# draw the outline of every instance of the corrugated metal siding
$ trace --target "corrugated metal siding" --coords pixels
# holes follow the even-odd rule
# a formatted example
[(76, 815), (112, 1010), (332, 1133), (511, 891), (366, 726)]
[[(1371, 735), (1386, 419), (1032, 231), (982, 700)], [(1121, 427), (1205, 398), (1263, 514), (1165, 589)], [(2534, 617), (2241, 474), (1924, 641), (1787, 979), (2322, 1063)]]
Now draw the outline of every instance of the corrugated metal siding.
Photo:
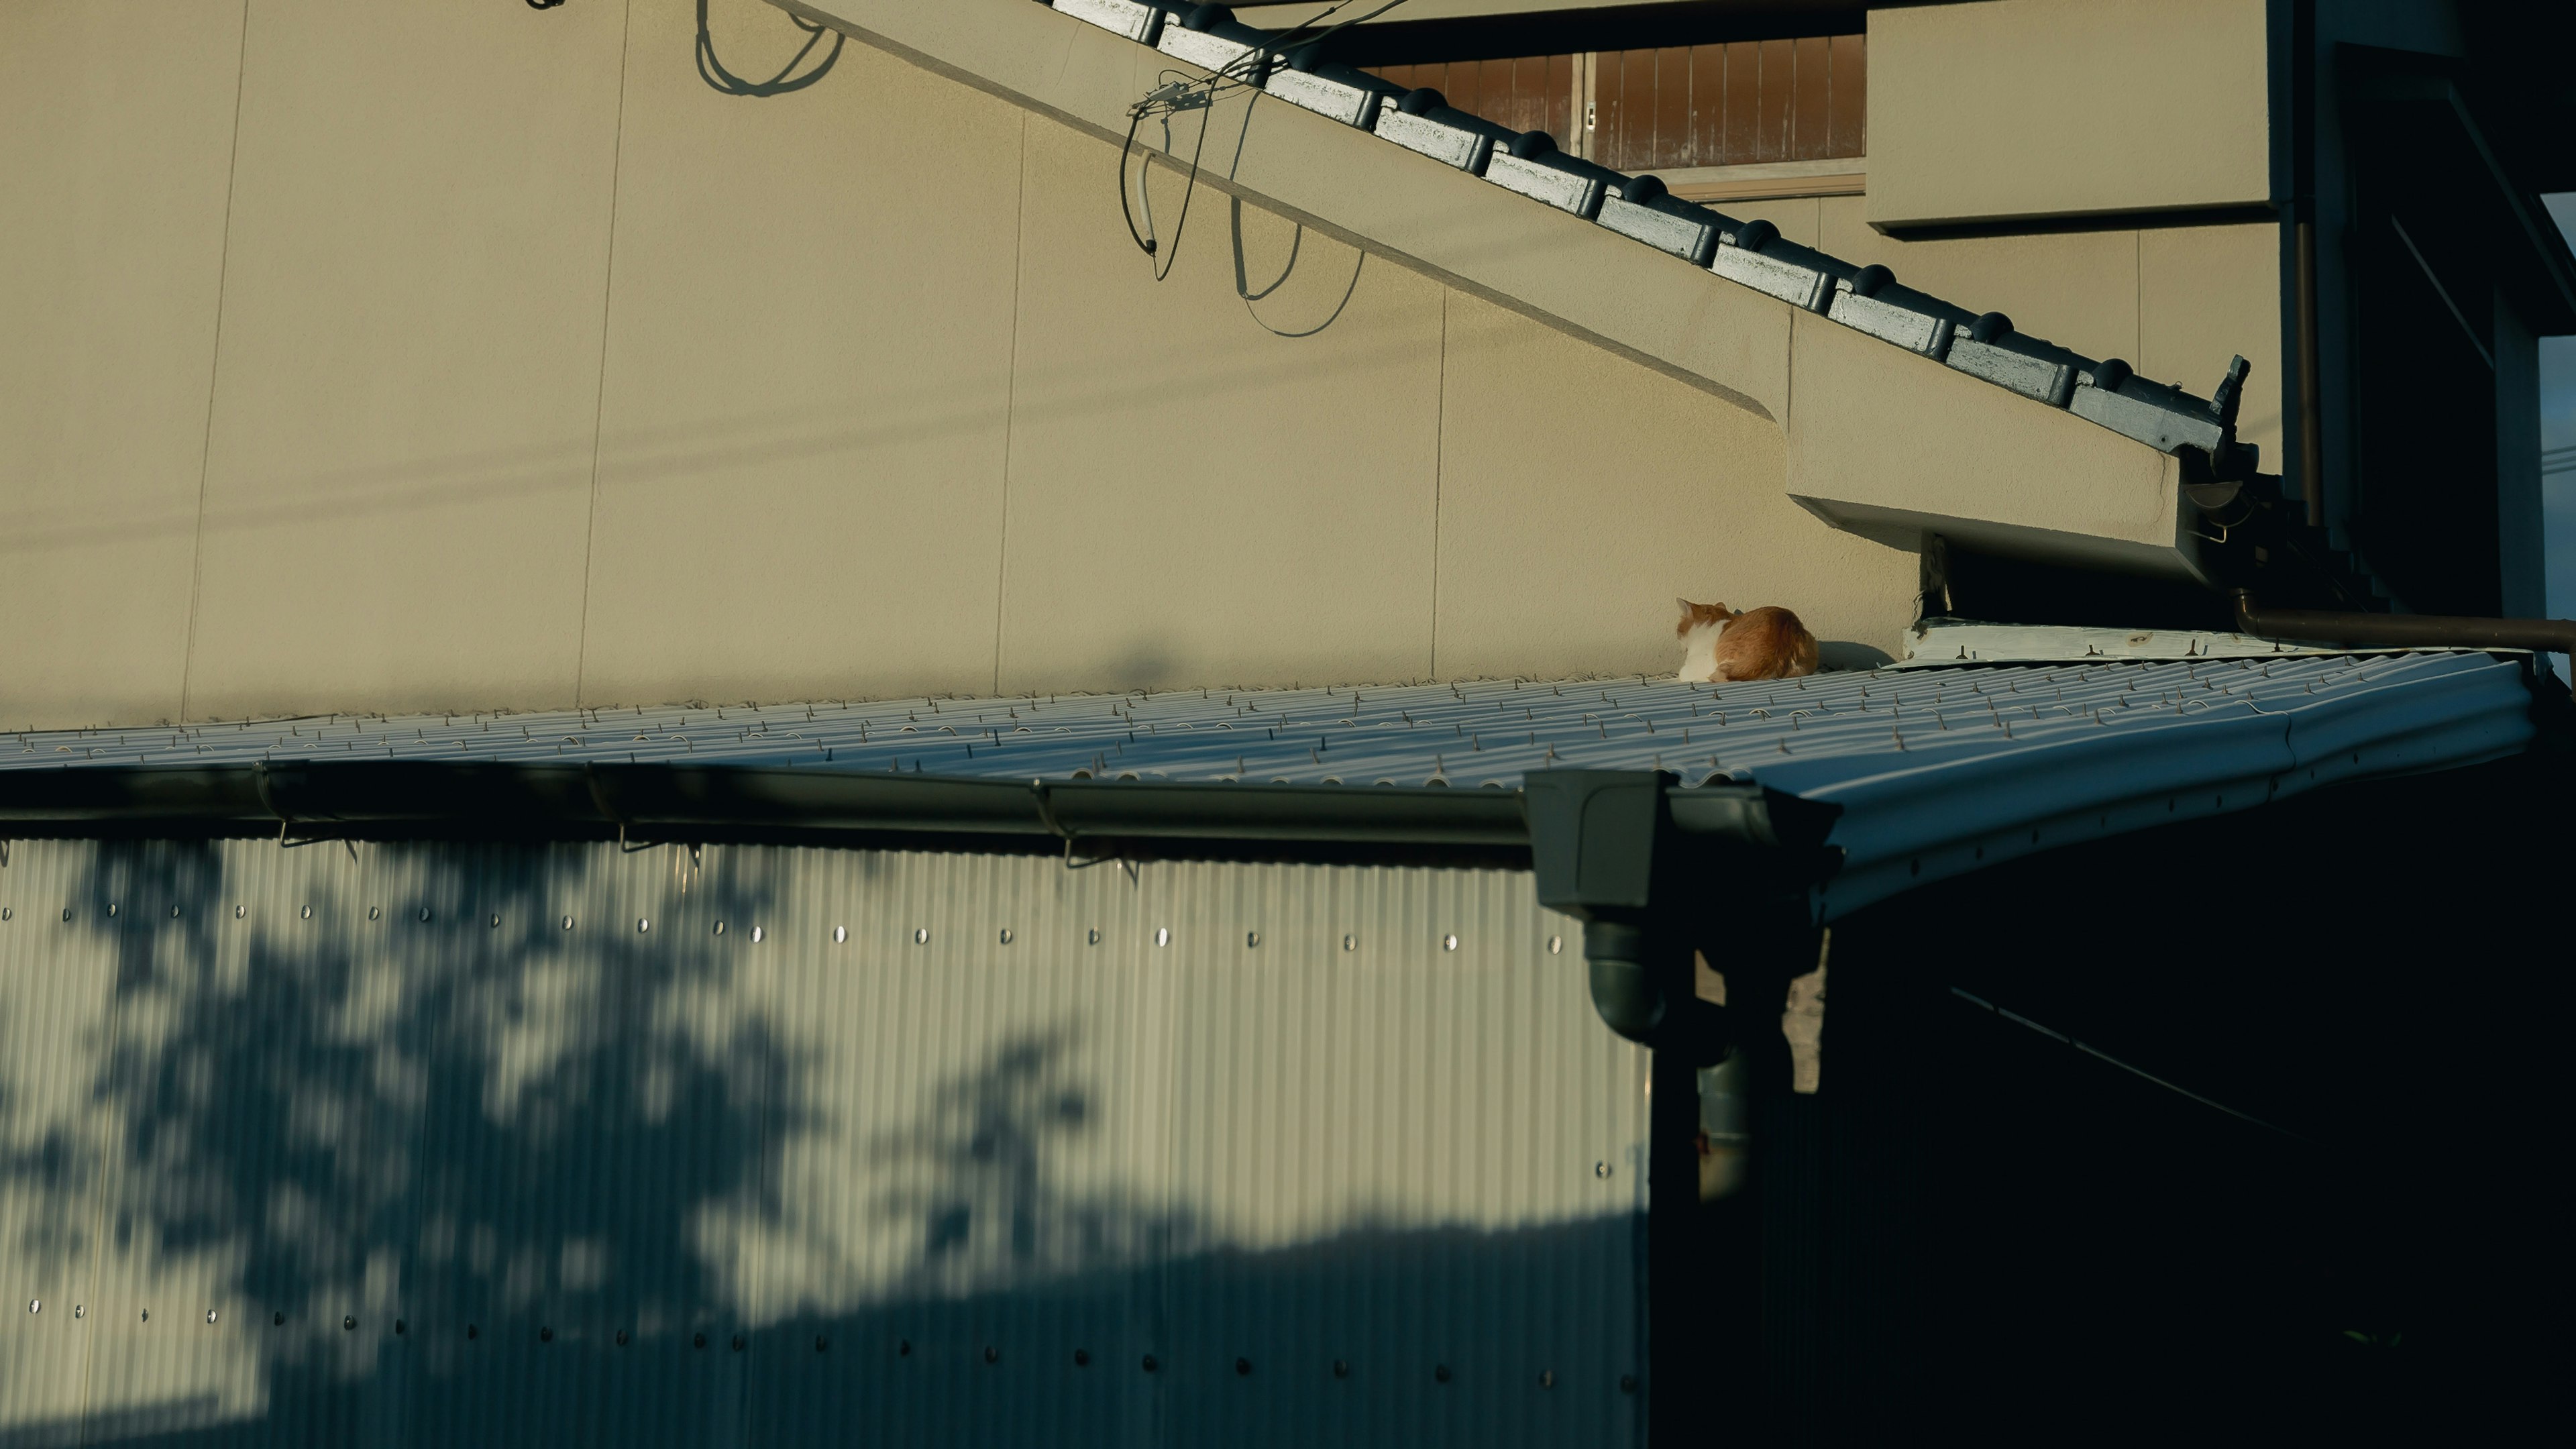
[(1055, 859), (732, 847), (541, 846), (19, 842), (0, 874), (0, 1282), (15, 1302), (0, 1330), (0, 1442), (118, 1442), (198, 1428), (267, 1443), (997, 1443), (1632, 1442), (1638, 1432), (1637, 1244), (1643, 1197), (1644, 1055), (1597, 1026), (1575, 954), (1517, 873), (1181, 863), (1068, 871)]

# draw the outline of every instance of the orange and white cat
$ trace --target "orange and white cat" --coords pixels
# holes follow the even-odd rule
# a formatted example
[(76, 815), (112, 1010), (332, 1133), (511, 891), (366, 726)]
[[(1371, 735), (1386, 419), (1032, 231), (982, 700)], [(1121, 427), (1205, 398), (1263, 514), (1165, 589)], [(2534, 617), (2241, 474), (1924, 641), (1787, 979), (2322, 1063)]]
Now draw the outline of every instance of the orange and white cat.
[(1685, 647), (1685, 658), (1676, 679), (1686, 682), (1715, 682), (1794, 678), (1814, 674), (1819, 666), (1817, 641), (1792, 611), (1769, 605), (1735, 613), (1722, 603), (1707, 606), (1679, 598), (1681, 614), (1675, 631)]

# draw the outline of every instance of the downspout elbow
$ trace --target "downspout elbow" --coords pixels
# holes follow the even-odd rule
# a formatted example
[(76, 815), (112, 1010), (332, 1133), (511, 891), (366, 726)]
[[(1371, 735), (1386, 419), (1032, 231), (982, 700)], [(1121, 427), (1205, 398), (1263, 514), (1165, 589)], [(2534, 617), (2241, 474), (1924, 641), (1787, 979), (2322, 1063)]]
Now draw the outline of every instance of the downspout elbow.
[(1644, 931), (1626, 923), (1596, 920), (1585, 924), (1584, 948), (1593, 1003), (1603, 1022), (1624, 1039), (1655, 1046), (1659, 1030), (1669, 1014), (1668, 1005), (1646, 962)]

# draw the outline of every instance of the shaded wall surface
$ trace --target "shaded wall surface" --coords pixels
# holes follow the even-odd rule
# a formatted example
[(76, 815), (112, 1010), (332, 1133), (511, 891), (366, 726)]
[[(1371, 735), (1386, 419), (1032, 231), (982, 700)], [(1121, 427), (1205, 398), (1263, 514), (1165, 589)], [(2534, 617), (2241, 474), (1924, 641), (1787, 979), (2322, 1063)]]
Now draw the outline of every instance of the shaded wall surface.
[[(85, 725), (299, 713), (1631, 672), (1670, 666), (1673, 595), (1796, 606), (1823, 636), (1889, 649), (1913, 615), (1914, 558), (1828, 528), (1787, 499), (1778, 423), (1480, 298), (1155, 168), (1147, 190), (1172, 274), (1158, 285), (1120, 217), (1117, 147), (862, 46), (821, 41), (800, 64), (821, 79), (786, 95), (725, 95), (701, 75), (691, 0), (528, 8), (511, 0), (423, 8), (284, 1), (28, 0), (0, 20), (0, 598), (0, 725)], [(732, 75), (767, 78), (810, 37), (756, 0), (709, 0), (710, 51)]]
[(1163, 864), (1070, 871), (1053, 859), (757, 848), (16, 843), (0, 880), (0, 1443), (1622, 1443), (1639, 1434), (1645, 1055), (1598, 1027), (1563, 930), (1512, 872)]

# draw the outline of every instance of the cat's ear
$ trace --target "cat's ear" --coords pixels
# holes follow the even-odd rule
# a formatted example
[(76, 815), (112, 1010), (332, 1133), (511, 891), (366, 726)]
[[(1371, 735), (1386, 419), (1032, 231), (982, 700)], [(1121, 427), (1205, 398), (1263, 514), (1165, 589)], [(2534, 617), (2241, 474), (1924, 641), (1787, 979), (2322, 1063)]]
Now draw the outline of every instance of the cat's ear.
[(1687, 599), (1677, 596), (1677, 602), (1681, 615), (1685, 618), (1693, 617), (1700, 607)]

